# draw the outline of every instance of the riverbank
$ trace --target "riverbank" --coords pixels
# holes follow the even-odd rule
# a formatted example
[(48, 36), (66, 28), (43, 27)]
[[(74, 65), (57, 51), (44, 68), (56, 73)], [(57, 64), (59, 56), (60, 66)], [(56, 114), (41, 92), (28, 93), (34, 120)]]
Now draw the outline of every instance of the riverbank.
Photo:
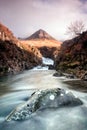
[(73, 90), (82, 92), (87, 93), (87, 81), (79, 80), (81, 79), (78, 79), (74, 80), (68, 80), (63, 82), (66, 84), (68, 84), (68, 88), (70, 89), (74, 89)]

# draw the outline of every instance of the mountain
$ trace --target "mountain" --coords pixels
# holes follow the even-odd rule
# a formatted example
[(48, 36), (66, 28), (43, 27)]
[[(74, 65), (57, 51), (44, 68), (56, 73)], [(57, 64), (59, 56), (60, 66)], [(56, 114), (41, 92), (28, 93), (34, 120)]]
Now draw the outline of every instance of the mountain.
[(38, 49), (34, 47), (32, 47), (23, 43), (20, 42), (13, 34), (9, 29), (2, 24), (0, 24), (0, 76), (3, 75), (12, 74), (22, 71), (26, 69), (29, 69), (42, 63), (42, 59), (41, 59), (42, 57)]
[(20, 40), (20, 41), (32, 46), (32, 47), (36, 47), (41, 51), (39, 52), (43, 55), (42, 56), (50, 58), (53, 58), (54, 57), (54, 53), (57, 52), (57, 49), (58, 51), (61, 45), (61, 42), (56, 40), (56, 39), (51, 36), (45, 31), (41, 29), (37, 31), (33, 34), (27, 38), (24, 39), (26, 40)]
[(33, 34), (24, 40), (32, 40), (39, 39), (43, 39), (56, 40), (51, 36), (45, 31), (41, 29), (37, 31)]
[(74, 38), (70, 40), (68, 40), (64, 42), (63, 43), (60, 49), (60, 51), (58, 55), (55, 60), (55, 66), (57, 70), (61, 70), (66, 72), (75, 74), (77, 77), (81, 77), (87, 70), (87, 31), (85, 32), (84, 32), (77, 37)]

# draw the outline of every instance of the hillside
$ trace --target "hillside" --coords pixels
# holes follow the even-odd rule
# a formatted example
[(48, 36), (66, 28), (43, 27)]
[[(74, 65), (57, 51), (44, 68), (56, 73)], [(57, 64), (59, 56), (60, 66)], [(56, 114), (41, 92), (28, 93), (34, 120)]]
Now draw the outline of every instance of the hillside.
[(1, 24), (0, 25), (0, 75), (9, 74), (16, 73), (22, 71), (26, 69), (29, 69), (39, 64), (41, 64), (42, 59), (41, 59), (42, 57), (38, 49), (34, 47), (28, 46), (30, 45), (23, 44), (18, 40), (8, 28)]
[(37, 31), (33, 34), (25, 39), (26, 40), (41, 39), (44, 39), (55, 40), (52, 36), (50, 36), (47, 32), (42, 29), (41, 29)]
[(75, 74), (76, 75), (79, 77), (81, 77), (83, 73), (84, 74), (87, 70), (87, 30), (85, 33), (84, 31), (81, 35), (70, 40), (65, 41), (62, 45), (60, 49), (60, 53), (58, 55), (55, 60), (55, 66), (58, 71), (59, 69), (66, 72)]
[(61, 46), (61, 42), (58, 41), (47, 33), (47, 32), (41, 29), (37, 31), (29, 37), (24, 39), (25, 40), (21, 40), (22, 44), (24, 42), (27, 44), (33, 46), (31, 47), (36, 47), (40, 50), (41, 54), (45, 57), (53, 58), (54, 56), (55, 51), (58, 50), (59, 50), (60, 46)]

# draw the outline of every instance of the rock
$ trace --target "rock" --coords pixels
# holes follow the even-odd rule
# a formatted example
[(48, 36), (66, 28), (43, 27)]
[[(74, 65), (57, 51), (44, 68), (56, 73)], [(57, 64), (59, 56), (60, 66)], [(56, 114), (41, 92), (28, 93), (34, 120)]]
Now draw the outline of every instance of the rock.
[(47, 66), (49, 67), (49, 70), (53, 70), (54, 68), (54, 66), (52, 65)]
[(60, 71), (59, 71), (55, 73), (54, 72), (53, 76), (58, 77), (64, 76), (62, 72)]
[(77, 77), (73, 74), (63, 73), (63, 75), (67, 78), (71, 79), (75, 79)]
[(70, 92), (65, 91), (64, 89), (56, 88), (57, 89), (52, 89), (38, 90), (38, 91), (33, 93), (27, 102), (21, 105), (20, 105), (13, 110), (6, 118), (7, 121), (14, 120), (21, 120), (28, 119), (30, 116), (31, 115), (38, 110), (40, 110), (48, 108), (50, 109), (51, 108), (58, 108), (72, 106), (82, 105), (83, 104), (81, 100), (80, 99), (76, 97)]
[[(53, 46), (55, 47), (53, 47), (49, 46), (51, 47), (47, 46), (43, 46), (38, 48), (40, 51), (40, 53), (44, 56), (42, 57), (47, 57), (48, 59), (48, 57), (52, 59), (54, 59), (54, 54), (56, 50), (57, 52), (58, 48), (58, 47)], [(53, 42), (51, 44), (55, 45), (53, 44), (55, 44), (55, 41), (50, 41), (48, 39), (49, 44), (51, 43), (49, 42)]]
[(75, 79), (75, 76), (72, 74), (70, 74), (66, 76), (66, 78), (73, 79)]
[(85, 81), (87, 81), (87, 72), (86, 72), (82, 75), (81, 79)]

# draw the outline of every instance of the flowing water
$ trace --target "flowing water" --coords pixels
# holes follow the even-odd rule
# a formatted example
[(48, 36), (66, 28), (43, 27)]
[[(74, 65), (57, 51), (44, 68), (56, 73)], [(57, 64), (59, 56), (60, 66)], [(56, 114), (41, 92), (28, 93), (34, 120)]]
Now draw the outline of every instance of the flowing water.
[[(87, 93), (83, 93), (78, 91), (72, 90), (68, 88), (70, 86), (62, 82), (66, 80), (65, 77), (53, 77), (53, 74), (56, 72), (53, 70), (47, 70), (47, 67), (45, 70), (45, 68), (41, 70), (41, 68), (35, 69), (36, 68), (33, 69), (28, 71), (24, 71), (24, 72), (17, 75), (5, 77), (0, 78), (0, 130), (87, 130)], [(38, 89), (42, 89), (43, 88), (62, 88), (73, 93), (76, 96), (83, 102), (83, 105), (71, 107), (65, 106), (67, 107), (47, 109), (37, 111), (30, 116), (29, 119), (20, 121), (11, 121), (9, 122), (5, 121), (6, 116), (17, 106), (22, 103), (26, 102), (31, 94)], [(75, 81), (73, 80), (73, 82), (77, 82)]]

